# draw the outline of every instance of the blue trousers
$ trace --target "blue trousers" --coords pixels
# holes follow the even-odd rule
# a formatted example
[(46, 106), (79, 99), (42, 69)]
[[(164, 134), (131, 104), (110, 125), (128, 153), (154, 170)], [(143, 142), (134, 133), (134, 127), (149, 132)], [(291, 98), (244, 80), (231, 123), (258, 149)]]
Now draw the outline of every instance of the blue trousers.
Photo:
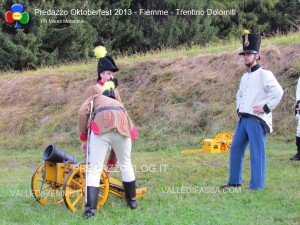
[(236, 128), (230, 150), (230, 160), (229, 164), (230, 168), (230, 173), (228, 183), (231, 184), (242, 184), (242, 175), (244, 156), (247, 145), (250, 144), (250, 153), (251, 177), (249, 185), (249, 189), (261, 189), (265, 187), (266, 167), (266, 133), (260, 122), (253, 118), (246, 118), (242, 117), (239, 121)]

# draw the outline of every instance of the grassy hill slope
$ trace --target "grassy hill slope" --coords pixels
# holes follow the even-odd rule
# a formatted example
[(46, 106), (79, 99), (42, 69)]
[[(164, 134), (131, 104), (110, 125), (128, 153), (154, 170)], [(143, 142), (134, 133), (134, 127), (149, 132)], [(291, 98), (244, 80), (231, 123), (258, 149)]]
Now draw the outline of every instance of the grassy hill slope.
[[(167, 150), (171, 151), (185, 147), (198, 147), (201, 140), (205, 137), (212, 137), (218, 132), (224, 130), (233, 130), (237, 119), (235, 112), (235, 96), (241, 76), (246, 71), (242, 59), (238, 54), (241, 49), (239, 43), (232, 43), (226, 47), (221, 44), (204, 48), (195, 47), (189, 50), (184, 49), (121, 59), (117, 60), (120, 70), (116, 75), (120, 82), (120, 91), (122, 99), (138, 129), (140, 134), (139, 139), (135, 144), (136, 151), (152, 151)], [(63, 147), (78, 146), (77, 112), (83, 99), (83, 94), (87, 87), (96, 81), (96, 62), (84, 64), (74, 64), (51, 68), (42, 68), (35, 71), (28, 71), (21, 73), (8, 73), (0, 75), (0, 148), (20, 150), (42, 148), (51, 143), (55, 143)], [(293, 140), (295, 132), (295, 121), (293, 115), (293, 111), (296, 81), (300, 75), (300, 50), (299, 33), (288, 36), (265, 40), (261, 50), (261, 64), (273, 72), (285, 91), (283, 99), (274, 113), (274, 132), (271, 137), (288, 141)]]

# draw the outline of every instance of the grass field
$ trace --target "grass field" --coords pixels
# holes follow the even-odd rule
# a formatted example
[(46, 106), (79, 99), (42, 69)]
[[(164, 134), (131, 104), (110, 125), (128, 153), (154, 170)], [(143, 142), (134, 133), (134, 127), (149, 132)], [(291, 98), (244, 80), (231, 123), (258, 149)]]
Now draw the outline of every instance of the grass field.
[[(247, 185), (249, 181), (249, 150), (246, 154), (244, 166), (244, 184), (242, 188), (230, 189), (223, 191), (218, 186), (226, 181), (228, 174), (228, 153), (214, 155), (202, 153), (185, 155), (180, 154), (180, 149), (176, 152), (171, 153), (162, 151), (158, 153), (133, 153), (133, 163), (136, 169), (137, 183), (142, 186), (147, 186), (149, 190), (144, 199), (138, 200), (139, 208), (133, 212), (125, 206), (125, 200), (110, 194), (107, 202), (94, 218), (84, 221), (81, 217), (83, 213), (72, 213), (63, 205), (43, 206), (35, 202), (30, 190), (31, 177), (36, 167), (42, 160), (42, 151), (30, 150), (20, 152), (14, 151), (1, 151), (0, 196), (1, 207), (0, 216), (0, 224), (300, 224), (300, 193), (299, 184), (300, 162), (290, 162), (289, 157), (296, 152), (293, 144), (283, 144), (273, 140), (267, 144), (267, 186), (264, 190), (252, 192), (247, 190)], [(84, 162), (83, 156), (76, 150), (67, 150), (76, 156)]]

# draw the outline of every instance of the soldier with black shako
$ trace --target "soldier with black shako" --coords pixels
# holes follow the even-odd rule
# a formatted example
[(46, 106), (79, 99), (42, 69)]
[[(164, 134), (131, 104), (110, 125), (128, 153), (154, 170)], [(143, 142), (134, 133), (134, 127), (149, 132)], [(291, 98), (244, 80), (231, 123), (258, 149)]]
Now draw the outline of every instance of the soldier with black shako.
[(289, 159), (292, 160), (300, 160), (300, 78), (299, 78), (297, 83), (296, 94), (296, 102), (295, 111), (296, 117), (298, 121), (298, 123), (296, 131), (296, 139), (297, 153)]
[[(119, 101), (120, 102), (122, 102), (117, 88), (118, 82), (117, 78), (114, 77), (115, 73), (119, 71), (119, 70), (113, 58), (112, 57), (107, 55), (107, 51), (104, 45), (104, 41), (98, 41), (94, 43), (94, 54), (97, 59), (98, 59), (97, 72), (97, 83), (90, 86), (88, 88), (85, 92), (84, 96), (84, 100), (96, 94), (101, 94), (103, 91), (103, 87), (106, 82), (112, 80), (116, 83), (116, 86), (114, 90), (115, 99)], [(106, 170), (108, 176), (110, 176), (110, 170), (114, 167), (116, 166), (117, 160), (115, 153), (113, 149), (111, 149), (109, 157), (107, 161)]]
[(238, 54), (243, 56), (244, 63), (248, 70), (242, 77), (240, 83), (239, 88), (236, 94), (236, 111), (239, 118), (230, 149), (229, 174), (229, 178), (227, 183), (221, 186), (221, 188), (242, 186), (242, 173), (245, 150), (250, 143), (250, 155), (251, 177), (248, 188), (251, 190), (259, 190), (265, 188), (266, 172), (266, 134), (272, 132), (272, 112), (279, 103), (283, 95), (283, 90), (278, 82), (272, 72), (261, 67), (258, 63), (260, 59), (259, 52), (261, 41), (261, 36), (257, 34), (250, 34), (246, 29), (243, 36), (243, 51)]

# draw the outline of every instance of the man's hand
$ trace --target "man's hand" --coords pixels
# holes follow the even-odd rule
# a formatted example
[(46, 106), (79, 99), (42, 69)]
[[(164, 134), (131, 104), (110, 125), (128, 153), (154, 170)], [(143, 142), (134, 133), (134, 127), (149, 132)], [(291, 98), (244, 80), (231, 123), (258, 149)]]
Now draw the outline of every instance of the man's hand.
[(253, 108), (253, 112), (254, 114), (258, 114), (265, 113), (263, 107), (264, 106), (254, 106)]
[(81, 150), (83, 154), (86, 154), (86, 149), (87, 147), (86, 142), (82, 142), (81, 145)]

